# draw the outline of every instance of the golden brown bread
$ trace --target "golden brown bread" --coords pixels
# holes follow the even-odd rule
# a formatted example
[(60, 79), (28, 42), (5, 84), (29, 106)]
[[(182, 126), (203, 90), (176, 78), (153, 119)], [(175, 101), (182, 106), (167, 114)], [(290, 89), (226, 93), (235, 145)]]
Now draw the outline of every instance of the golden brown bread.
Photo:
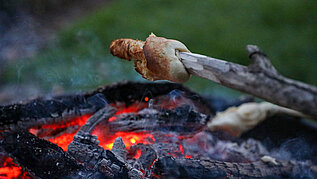
[(152, 33), (146, 40), (145, 45), (144, 43), (143, 50), (144, 54), (147, 61), (147, 68), (159, 79), (168, 80), (179, 83), (182, 83), (188, 80), (190, 76), (186, 70), (184, 66), (177, 56), (175, 51), (185, 52), (189, 52), (185, 45), (178, 41), (164, 38), (162, 37), (157, 37)]
[(178, 41), (164, 38), (162, 37), (157, 37), (152, 33), (146, 40), (145, 42), (137, 40), (129, 39), (119, 39), (112, 42), (110, 46), (110, 51), (112, 55), (128, 60), (135, 59), (134, 64), (136, 71), (141, 74), (144, 78), (152, 81), (159, 80), (167, 80), (179, 83), (182, 83), (188, 80), (190, 76), (182, 63), (178, 58), (175, 51), (189, 52), (185, 45)]
[(120, 58), (125, 59), (130, 61), (131, 59), (144, 60), (145, 60), (144, 53), (143, 55), (143, 50), (144, 42), (139, 40), (127, 39), (118, 39), (113, 41), (112, 41), (110, 45), (110, 50), (111, 54)]

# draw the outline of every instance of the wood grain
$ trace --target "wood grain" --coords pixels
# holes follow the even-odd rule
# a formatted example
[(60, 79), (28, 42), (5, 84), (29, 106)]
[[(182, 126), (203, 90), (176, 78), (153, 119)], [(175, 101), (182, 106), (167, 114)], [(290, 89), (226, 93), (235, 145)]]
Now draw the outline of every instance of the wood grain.
[(245, 66), (209, 57), (193, 53), (179, 52), (178, 55), (189, 72), (194, 75), (208, 79), (224, 86), (238, 90), (250, 94), (268, 101), (275, 104), (299, 111), (305, 114), (317, 118), (317, 87), (298, 81), (287, 78), (278, 73), (265, 54), (255, 45), (248, 45), (247, 50), (252, 61), (252, 62), (249, 66)]

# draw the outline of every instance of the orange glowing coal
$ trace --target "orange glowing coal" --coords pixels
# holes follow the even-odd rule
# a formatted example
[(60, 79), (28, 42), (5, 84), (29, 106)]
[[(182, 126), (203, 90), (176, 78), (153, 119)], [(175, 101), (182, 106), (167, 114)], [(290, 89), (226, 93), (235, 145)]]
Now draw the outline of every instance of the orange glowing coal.
[(12, 158), (8, 157), (3, 157), (1, 163), (2, 163), (2, 167), (0, 169), (0, 179), (11, 179), (20, 177), (26, 179), (30, 179), (31, 177), (26, 172), (22, 172), (22, 168), (18, 166), (18, 165), (13, 162)]
[(135, 159), (139, 159), (139, 158), (141, 155), (141, 150), (139, 149), (137, 149), (136, 155), (134, 157)]
[(129, 113), (135, 113), (142, 109), (144, 109), (146, 106), (146, 104), (142, 103), (137, 103), (139, 104), (134, 104), (127, 107), (124, 106), (112, 105), (113, 107), (117, 108), (117, 110), (116, 114), (112, 117), (110, 117), (108, 121), (110, 122), (116, 120), (116, 117), (115, 116), (120, 114)]
[[(29, 132), (39, 137), (47, 140), (60, 146), (63, 150), (67, 151), (69, 145), (72, 141), (74, 136), (80, 128), (82, 126), (85, 124), (91, 115), (84, 115), (73, 119), (64, 121), (54, 124), (42, 125), (42, 126), (29, 129)], [(108, 130), (97, 125), (92, 134), (97, 136), (100, 143), (98, 144), (107, 150), (111, 150), (113, 146), (115, 139), (122, 136), (123, 142), (128, 150), (132, 146), (140, 143), (145, 144), (153, 144), (155, 140), (154, 136), (148, 132), (123, 132), (109, 133)], [(22, 172), (22, 168), (13, 162), (11, 158), (5, 157), (8, 160), (4, 162), (4, 165), (0, 169), (0, 179), (5, 178), (30, 178), (29, 175)], [(117, 113), (113, 117), (109, 118), (109, 122), (116, 120), (116, 116), (120, 114), (127, 113), (135, 113), (147, 107), (147, 103), (141, 102), (143, 103), (136, 103), (127, 107), (124, 105), (113, 104), (111, 105), (117, 109)], [(184, 154), (183, 146), (179, 143), (179, 149), (178, 153)], [(141, 154), (140, 148), (138, 149), (134, 158), (139, 158)], [(148, 103), (149, 98), (145, 96), (144, 101)], [(168, 108), (174, 106), (174, 103), (168, 105)], [(185, 158), (191, 158), (191, 155), (186, 155)], [(182, 136), (176, 136), (181, 140)], [(166, 137), (170, 137), (167, 134)], [(185, 136), (184, 138), (189, 138)]]
[[(43, 125), (39, 127), (30, 128), (29, 132), (39, 137), (47, 140), (60, 146), (63, 150), (67, 151), (69, 145), (73, 139), (78, 130), (85, 124), (91, 115), (88, 114), (68, 120), (59, 122), (59, 123)], [(106, 149), (111, 150), (114, 142), (115, 138), (122, 137), (127, 149), (132, 145), (140, 143), (149, 144), (154, 142), (154, 139), (152, 135), (140, 132), (129, 133), (121, 132), (109, 135), (106, 133), (102, 132), (102, 129), (96, 129), (93, 134), (97, 136), (100, 141), (100, 145)], [(22, 168), (13, 162), (11, 158), (7, 157), (3, 157), (6, 161), (2, 162), (2, 166), (0, 169), (0, 179), (27, 178), (31, 178), (26, 172), (22, 172)], [(127, 107), (123, 106), (115, 105), (111, 105), (117, 108), (117, 112), (114, 116), (109, 119), (109, 121), (113, 121), (117, 118), (115, 116), (120, 114), (127, 113), (133, 113), (145, 108), (147, 104), (141, 103), (137, 103)], [(55, 131), (65, 131), (69, 127), (75, 128), (69, 132), (65, 132), (60, 135), (51, 135), (56, 133)], [(135, 157), (137, 158), (142, 154), (139, 150)], [(49, 131), (43, 133), (43, 129), (44, 130)]]
[(85, 115), (83, 116), (77, 117), (67, 122), (62, 121), (62, 122), (55, 124), (42, 125), (41, 128), (42, 129), (47, 129), (58, 130), (72, 126), (77, 126), (75, 131), (72, 131), (72, 133), (63, 133), (62, 135), (52, 136), (41, 136), (41, 134), (39, 134), (40, 129), (34, 128), (29, 129), (29, 132), (37, 136), (48, 140), (51, 142), (56, 144), (64, 150), (67, 151), (68, 147), (79, 128), (86, 123), (90, 116), (91, 115)]
[[(64, 150), (67, 151), (69, 145), (73, 139), (73, 138), (81, 126), (83, 126), (87, 121), (91, 115), (85, 115), (83, 116), (77, 117), (71, 120), (67, 120), (67, 122), (63, 121), (59, 123), (53, 124), (43, 125), (42, 124), (41, 129), (47, 129), (58, 130), (65, 129), (70, 126), (74, 127), (75, 125), (76, 129), (70, 133), (63, 133), (62, 135), (52, 136), (41, 136), (41, 134), (39, 134), (40, 129), (36, 128), (32, 128), (28, 131), (35, 135), (42, 138), (46, 139), (53, 143), (57, 144), (59, 146)], [(138, 104), (134, 104), (127, 107), (123, 106), (111, 105), (119, 109), (117, 110), (116, 115), (108, 119), (110, 122), (115, 120), (116, 118), (115, 116), (120, 114), (127, 113), (132, 113), (137, 112), (147, 106), (143, 105), (145, 104), (139, 103)], [(102, 146), (106, 149), (111, 149), (113, 144), (112, 137), (110, 140), (107, 140), (107, 144), (101, 145)], [(96, 132), (92, 134), (97, 135), (97, 136), (99, 140), (105, 137), (109, 137), (106, 133), (102, 132)], [(135, 142), (140, 141), (138, 136), (135, 137), (136, 139), (130, 136), (128, 136), (132, 141), (129, 142), (132, 143), (135, 139)], [(116, 135), (114, 136), (120, 137), (120, 135)], [(108, 141), (110, 141), (111, 139), (112, 143)], [(128, 140), (124, 140), (125, 142)]]
[(122, 137), (124, 144), (125, 142), (126, 149), (130, 149), (131, 146), (139, 143), (146, 144), (152, 144), (156, 141), (155, 140), (152, 134), (147, 133), (143, 132), (115, 132), (117, 133), (110, 135), (112, 136), (106, 136), (108, 135), (102, 136), (98, 135), (99, 132), (100, 134), (100, 131), (96, 132), (93, 132), (93, 134), (97, 134), (98, 138), (98, 139), (100, 142), (100, 144), (98, 144), (104, 148), (104, 149), (111, 150), (114, 142), (117, 137)]

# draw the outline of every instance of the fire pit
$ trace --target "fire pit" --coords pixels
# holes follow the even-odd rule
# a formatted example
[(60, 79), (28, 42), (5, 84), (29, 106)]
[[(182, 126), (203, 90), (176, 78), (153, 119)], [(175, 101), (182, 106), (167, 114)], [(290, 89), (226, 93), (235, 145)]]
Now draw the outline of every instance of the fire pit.
[(204, 97), (178, 84), (168, 83), (138, 83), (127, 82), (107, 86), (85, 94), (62, 96), (45, 99), (40, 98), (23, 104), (17, 104), (0, 107), (1, 148), (0, 177), (7, 178), (260, 178), (264, 177), (271, 178), (312, 178), (316, 177), (317, 148), (316, 143), (317, 133), (312, 124), (304, 123), (301, 119), (288, 116), (274, 116), (238, 138), (221, 131), (215, 132), (209, 132), (206, 128), (207, 122), (212, 119), (216, 112), (225, 109), (230, 106), (237, 105), (250, 101), (250, 99), (240, 99), (229, 101), (208, 97)]

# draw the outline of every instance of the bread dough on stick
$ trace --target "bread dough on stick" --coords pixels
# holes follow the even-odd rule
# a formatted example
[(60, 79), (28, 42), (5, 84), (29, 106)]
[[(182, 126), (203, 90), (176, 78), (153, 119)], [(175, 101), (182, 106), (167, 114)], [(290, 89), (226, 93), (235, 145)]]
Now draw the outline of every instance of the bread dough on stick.
[(260, 123), (266, 119), (276, 114), (287, 114), (292, 116), (303, 117), (307, 117), (299, 112), (267, 102), (256, 103), (251, 101), (250, 103), (245, 103), (237, 107), (231, 107), (226, 110), (222, 112), (217, 113), (213, 119), (208, 122), (207, 127), (208, 131), (225, 131), (229, 133), (234, 136), (238, 137), (242, 135), (243, 133), (248, 131), (252, 129)]
[(178, 83), (182, 83), (187, 81), (191, 77), (182, 63), (176, 55), (177, 51), (184, 52), (190, 52), (185, 45), (180, 42), (176, 40), (168, 39), (161, 37), (157, 37), (152, 33), (146, 40), (145, 42), (137, 40), (129, 39), (119, 39), (112, 42), (110, 46), (110, 51), (112, 55), (128, 60), (134, 59), (135, 70), (142, 75), (142, 77), (151, 81), (160, 80), (167, 80)]

